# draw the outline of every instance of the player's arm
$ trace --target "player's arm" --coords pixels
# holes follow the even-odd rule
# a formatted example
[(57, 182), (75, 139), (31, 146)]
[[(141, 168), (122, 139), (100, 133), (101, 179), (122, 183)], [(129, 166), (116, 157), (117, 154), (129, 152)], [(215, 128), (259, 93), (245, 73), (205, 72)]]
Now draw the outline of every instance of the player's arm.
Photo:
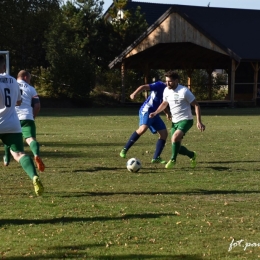
[(153, 118), (154, 117), (161, 112), (166, 109), (169, 103), (167, 101), (163, 101), (160, 106), (159, 106), (155, 112), (151, 113), (150, 112), (149, 118)]
[(197, 127), (201, 132), (205, 130), (205, 125), (202, 124), (201, 117), (201, 113), (200, 106), (196, 100), (195, 98), (191, 103), (192, 106), (194, 106), (196, 115), (197, 123)]
[(39, 113), (41, 107), (40, 105), (40, 101), (38, 96), (35, 97), (34, 98), (33, 96), (32, 101), (33, 114), (34, 120), (36, 117)]
[(17, 85), (18, 89), (17, 96), (16, 106), (20, 106), (22, 102), (22, 100), (20, 88), (18, 84), (17, 82)]
[(170, 120), (172, 119), (172, 117), (169, 106), (168, 104), (167, 106), (163, 111), (166, 115), (167, 119)]
[(142, 85), (137, 88), (130, 96), (131, 99), (133, 100), (136, 96), (136, 95), (145, 90), (150, 90), (150, 85), (148, 84), (144, 84), (146, 85)]
[(22, 102), (22, 98), (21, 100), (19, 100), (16, 102), (16, 106), (20, 106)]

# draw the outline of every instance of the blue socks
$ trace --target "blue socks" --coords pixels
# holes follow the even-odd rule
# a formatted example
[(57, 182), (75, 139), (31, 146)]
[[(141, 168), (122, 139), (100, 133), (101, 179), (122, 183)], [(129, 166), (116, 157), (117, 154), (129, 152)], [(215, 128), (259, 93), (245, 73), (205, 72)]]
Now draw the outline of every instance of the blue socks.
[(125, 146), (124, 149), (129, 150), (134, 143), (139, 139), (140, 135), (138, 135), (136, 131), (131, 135), (131, 136)]
[(162, 151), (164, 148), (166, 141), (167, 140), (159, 139), (158, 140), (156, 144), (156, 148), (153, 158), (154, 159), (158, 158), (162, 152)]

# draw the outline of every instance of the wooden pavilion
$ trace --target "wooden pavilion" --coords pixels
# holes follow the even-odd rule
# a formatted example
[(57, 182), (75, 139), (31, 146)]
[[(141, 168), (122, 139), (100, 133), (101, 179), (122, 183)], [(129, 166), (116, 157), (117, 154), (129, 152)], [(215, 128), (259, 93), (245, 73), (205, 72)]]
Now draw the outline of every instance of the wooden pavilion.
[[(158, 17), (144, 33), (134, 42), (109, 64), (109, 68), (121, 68), (122, 78), (122, 100), (124, 103), (124, 74), (126, 69), (141, 69), (145, 71), (145, 79), (147, 84), (150, 69), (185, 69), (188, 73), (192, 83), (192, 73), (194, 69), (204, 69), (211, 75), (215, 69), (225, 69), (228, 73), (228, 102), (233, 106), (236, 101), (251, 101), (256, 105), (257, 97), (257, 91), (259, 84), (259, 79), (258, 75), (260, 58), (260, 34), (257, 33), (257, 28), (260, 27), (260, 10), (204, 7), (179, 5), (154, 4), (129, 1), (127, 8), (130, 8), (139, 5), (142, 10), (148, 10), (158, 11)], [(211, 100), (211, 91), (209, 87), (209, 100)], [(163, 9), (164, 6), (164, 13), (159, 14)], [(153, 20), (156, 16), (153, 12)]]

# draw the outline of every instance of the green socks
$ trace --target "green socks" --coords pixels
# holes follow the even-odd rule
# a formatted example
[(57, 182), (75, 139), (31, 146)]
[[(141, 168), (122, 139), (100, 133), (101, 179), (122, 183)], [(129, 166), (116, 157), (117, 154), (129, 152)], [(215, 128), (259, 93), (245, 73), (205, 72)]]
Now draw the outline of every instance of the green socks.
[(177, 161), (176, 160), (177, 156), (179, 152), (181, 145), (181, 143), (179, 142), (174, 142), (176, 143), (172, 143), (172, 156), (171, 160)]
[(5, 145), (4, 144), (5, 158), (7, 162), (10, 162), (10, 158), (11, 160), (10, 156), (11, 158), (10, 147)]
[(188, 150), (186, 147), (182, 146), (181, 145), (179, 152), (179, 154), (188, 156), (189, 158), (193, 158), (194, 156), (194, 152)]
[(34, 156), (38, 155), (39, 157), (39, 143), (37, 141), (33, 140), (30, 144), (30, 148), (34, 155)]
[(183, 146), (182, 147), (180, 142), (174, 142), (176, 143), (172, 143), (172, 156), (171, 160), (177, 161), (176, 160), (178, 153), (182, 155), (185, 155), (189, 157), (189, 158), (193, 158), (194, 156), (194, 152), (188, 150), (186, 147)]
[(38, 176), (34, 165), (33, 161), (30, 156), (26, 155), (25, 155), (23, 156), (22, 156), (20, 160), (19, 161), (19, 162), (24, 170), (30, 178), (31, 179), (33, 179), (34, 176)]

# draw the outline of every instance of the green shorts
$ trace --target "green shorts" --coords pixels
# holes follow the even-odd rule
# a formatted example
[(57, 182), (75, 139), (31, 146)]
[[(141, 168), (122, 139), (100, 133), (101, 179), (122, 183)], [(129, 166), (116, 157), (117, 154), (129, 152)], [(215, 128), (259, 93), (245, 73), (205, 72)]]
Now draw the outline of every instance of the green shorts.
[(24, 147), (22, 133), (6, 133), (4, 134), (0, 134), (0, 138), (5, 145), (11, 148), (12, 151), (17, 152), (22, 152), (24, 151)]
[(26, 139), (31, 137), (36, 138), (36, 128), (35, 121), (33, 120), (20, 120), (20, 122), (22, 130), (23, 137)]
[(176, 123), (172, 123), (171, 133), (171, 137), (173, 135), (176, 130), (181, 130), (184, 134), (184, 136), (193, 125), (193, 119), (189, 120), (183, 120)]

